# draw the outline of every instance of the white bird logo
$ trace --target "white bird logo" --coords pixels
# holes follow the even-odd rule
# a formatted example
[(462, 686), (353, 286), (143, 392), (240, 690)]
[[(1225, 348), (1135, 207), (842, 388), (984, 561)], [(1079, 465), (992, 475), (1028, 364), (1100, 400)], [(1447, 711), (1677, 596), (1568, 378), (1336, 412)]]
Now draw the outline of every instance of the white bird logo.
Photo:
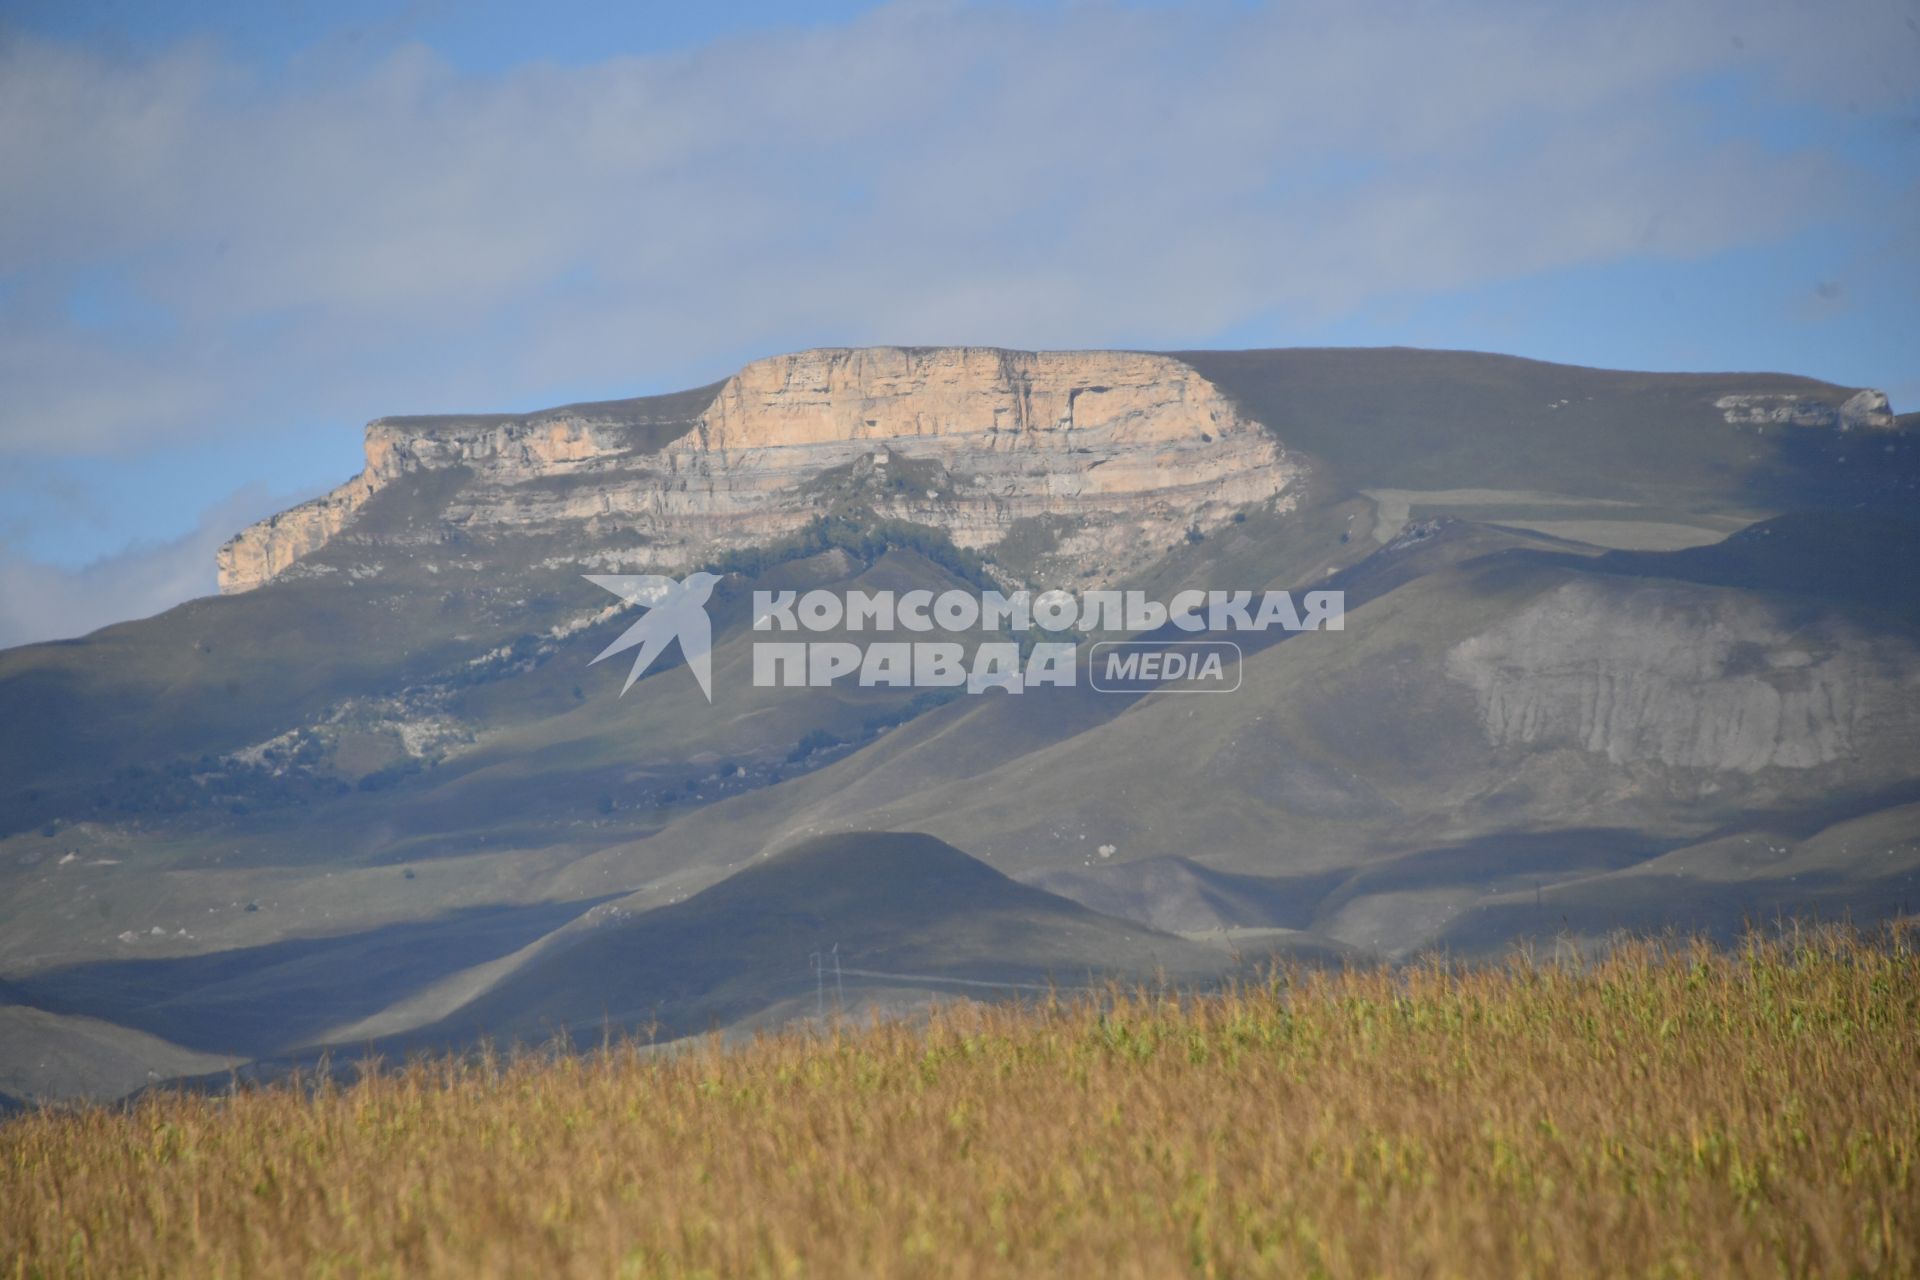
[(639, 649), (621, 693), (622, 697), (670, 642), (678, 638), (684, 659), (711, 703), (711, 624), (704, 607), (720, 577), (711, 573), (695, 572), (681, 581), (662, 575), (583, 575), (591, 582), (649, 611), (588, 664), (592, 664), (637, 645)]

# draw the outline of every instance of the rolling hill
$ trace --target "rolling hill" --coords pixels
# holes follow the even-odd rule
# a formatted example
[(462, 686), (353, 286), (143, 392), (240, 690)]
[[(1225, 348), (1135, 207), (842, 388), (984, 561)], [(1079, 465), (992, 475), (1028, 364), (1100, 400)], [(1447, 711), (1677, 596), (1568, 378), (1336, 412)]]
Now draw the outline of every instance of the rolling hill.
[(851, 832), (814, 838), (762, 858), (684, 901), (637, 912), (613, 907), (548, 945), (456, 1013), (395, 1041), (396, 1045), (465, 1044), (485, 1035), (502, 1040), (540, 1040), (558, 1032), (591, 1038), (606, 1026), (622, 1032), (647, 1027), (666, 1039), (741, 1022), (782, 1004), (805, 1010), (823, 992), (827, 1007), (858, 1014), (869, 999), (892, 1000), (902, 993), (1001, 996), (1104, 983), (1196, 982), (1214, 978), (1224, 968), (1219, 950), (1095, 912), (1040, 889), (1019, 884), (941, 840), (912, 832)]

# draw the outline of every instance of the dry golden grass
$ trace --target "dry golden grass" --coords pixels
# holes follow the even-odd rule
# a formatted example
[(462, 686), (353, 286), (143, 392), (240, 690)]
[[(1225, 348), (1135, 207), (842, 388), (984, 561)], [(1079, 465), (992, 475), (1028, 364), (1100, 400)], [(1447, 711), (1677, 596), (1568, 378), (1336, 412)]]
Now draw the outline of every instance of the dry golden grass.
[(1263, 988), (1184, 1002), (1140, 996), (1058, 1008), (958, 1008), (918, 1028), (898, 1024), (668, 1055), (621, 1049), (548, 1060), (419, 1065), (340, 1087), (149, 1098), (130, 1108), (37, 1113), (0, 1125), (0, 1275), (334, 1275), (1423, 1275), (1920, 1275), (1920, 966), (1912, 939), (1821, 936), (1724, 952), (1691, 946), (1637, 945), (1577, 973), (1519, 962), (1500, 970), (1297, 974)]

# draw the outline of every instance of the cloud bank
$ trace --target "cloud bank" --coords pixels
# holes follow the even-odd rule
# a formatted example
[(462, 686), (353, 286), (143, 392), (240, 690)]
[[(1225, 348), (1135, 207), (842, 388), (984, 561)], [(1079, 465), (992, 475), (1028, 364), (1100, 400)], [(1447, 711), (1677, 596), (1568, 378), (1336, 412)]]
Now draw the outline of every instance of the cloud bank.
[(134, 546), (74, 571), (48, 566), (9, 553), (0, 543), (0, 648), (80, 635), (120, 621), (151, 616), (186, 600), (214, 593), (214, 552), (236, 529), (281, 509), (289, 499), (252, 485), (206, 511), (190, 534), (164, 543)]

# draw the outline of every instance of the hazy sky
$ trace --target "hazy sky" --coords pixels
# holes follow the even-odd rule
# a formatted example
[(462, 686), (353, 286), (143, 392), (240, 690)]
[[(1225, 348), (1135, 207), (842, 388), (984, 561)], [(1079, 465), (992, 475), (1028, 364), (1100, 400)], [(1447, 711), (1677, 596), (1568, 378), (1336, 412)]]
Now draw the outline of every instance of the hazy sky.
[(361, 423), (377, 414), (538, 406), (699, 385), (755, 356), (812, 345), (882, 342), (1148, 348), (1404, 344), (1496, 350), (1585, 364), (1653, 369), (1779, 369), (1888, 391), (1900, 411), (1920, 406), (1920, 2), (1532, 4), (650, 4), (0, 3), (0, 644), (70, 634), (212, 590), (212, 550), (242, 524), (357, 471)]

